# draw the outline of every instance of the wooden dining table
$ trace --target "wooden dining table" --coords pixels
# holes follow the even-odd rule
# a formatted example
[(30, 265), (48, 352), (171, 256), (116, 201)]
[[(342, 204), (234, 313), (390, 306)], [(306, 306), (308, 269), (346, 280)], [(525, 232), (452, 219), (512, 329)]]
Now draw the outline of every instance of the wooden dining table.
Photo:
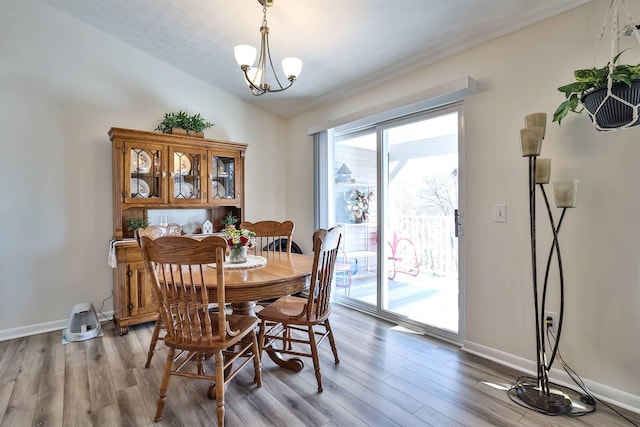
[[(256, 301), (275, 298), (297, 293), (309, 287), (313, 265), (313, 257), (299, 254), (280, 252), (258, 252), (254, 255), (266, 258), (266, 264), (262, 266), (246, 268), (234, 268), (230, 266), (224, 270), (225, 290), (225, 301), (231, 305), (233, 314), (241, 314), (255, 316)], [(278, 352), (267, 352), (271, 360), (279, 366), (286, 369), (298, 372), (303, 368), (304, 364), (302, 360), (298, 358), (283, 359)], [(217, 279), (215, 267), (209, 267), (204, 273), (205, 284), (209, 292), (209, 301), (216, 302), (216, 293)]]
[[(266, 264), (258, 267), (241, 268), (226, 267), (224, 272), (225, 288), (225, 301), (230, 304), (234, 314), (239, 314), (255, 316), (256, 301), (276, 298), (297, 293), (309, 287), (313, 262), (313, 257), (299, 254), (292, 254), (281, 252), (258, 252), (254, 255), (266, 258)], [(210, 302), (216, 302), (216, 292), (217, 280), (215, 268), (211, 267), (206, 270), (204, 279), (209, 292), (209, 298)]]

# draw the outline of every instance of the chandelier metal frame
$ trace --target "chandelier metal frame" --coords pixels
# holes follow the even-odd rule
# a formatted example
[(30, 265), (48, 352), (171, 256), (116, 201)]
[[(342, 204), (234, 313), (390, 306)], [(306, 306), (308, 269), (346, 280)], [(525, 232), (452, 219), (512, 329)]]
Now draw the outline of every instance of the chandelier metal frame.
[[(236, 59), (244, 75), (245, 79), (251, 90), (253, 95), (259, 96), (269, 92), (273, 93), (277, 92), (281, 92), (291, 87), (302, 69), (302, 62), (300, 59), (291, 57), (284, 58), (282, 62), (283, 70), (289, 82), (288, 85), (283, 85), (278, 77), (272, 61), (269, 43), (269, 29), (267, 19), (267, 8), (273, 6), (273, 0), (257, 0), (263, 6), (263, 19), (260, 27), (261, 39), (261, 43), (257, 67), (252, 67), (255, 60), (256, 50), (253, 46), (245, 45), (237, 45), (234, 50)], [(267, 82), (268, 74), (272, 74), (278, 86), (274, 88)]]

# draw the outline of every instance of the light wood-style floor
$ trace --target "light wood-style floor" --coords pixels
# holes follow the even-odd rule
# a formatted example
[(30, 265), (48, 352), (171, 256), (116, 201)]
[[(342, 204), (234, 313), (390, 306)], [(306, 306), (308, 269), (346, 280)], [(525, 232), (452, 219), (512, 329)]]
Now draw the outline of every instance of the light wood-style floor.
[[(226, 426), (235, 426), (500, 426), (633, 426), (600, 403), (595, 413), (579, 418), (545, 416), (518, 406), (510, 400), (502, 386), (509, 386), (517, 376), (517, 372), (460, 351), (450, 345), (417, 335), (392, 329), (393, 325), (335, 304), (331, 318), (342, 363), (335, 365), (327, 342), (321, 345), (321, 358), (324, 393), (317, 393), (311, 360), (306, 360), (303, 372), (295, 373), (280, 369), (265, 356), (263, 360), (263, 388), (257, 388), (253, 383), (252, 369), (246, 369), (228, 385), (226, 395)], [(61, 346), (61, 331), (0, 342), (0, 418), (2, 427), (35, 426), (195, 426), (216, 424), (215, 403), (206, 398), (208, 383), (174, 377), (171, 381), (163, 420), (156, 424), (152, 422), (166, 350), (161, 343), (149, 370), (144, 368), (146, 352), (153, 324), (134, 326), (127, 335), (118, 336), (109, 323), (103, 337)], [(636, 424), (640, 424), (640, 415), (624, 411)]]

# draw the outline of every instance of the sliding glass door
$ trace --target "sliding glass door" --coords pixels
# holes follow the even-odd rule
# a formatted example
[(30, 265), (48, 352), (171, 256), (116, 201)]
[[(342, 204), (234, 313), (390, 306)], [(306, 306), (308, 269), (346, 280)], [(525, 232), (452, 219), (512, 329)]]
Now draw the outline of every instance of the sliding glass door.
[(360, 132), (354, 132), (336, 136), (333, 141), (335, 178), (333, 195), (334, 205), (332, 223), (341, 225), (343, 233), (341, 249), (339, 256), (336, 281), (337, 293), (360, 304), (366, 305), (373, 309), (377, 306), (378, 294), (377, 280), (378, 274), (377, 264), (378, 256), (377, 225), (378, 221), (376, 197), (377, 177), (377, 142), (375, 128)]
[(459, 274), (460, 237), (456, 225), (458, 221), (461, 167), (460, 153), (462, 121), (460, 105), (428, 113), (391, 121), (356, 130), (345, 126), (329, 133), (326, 178), (329, 197), (324, 207), (329, 227), (338, 223), (343, 229), (343, 241), (336, 269), (336, 298), (339, 302), (357, 307), (409, 326), (413, 326), (455, 341), (460, 341), (461, 280)]
[(458, 111), (387, 125), (381, 130), (383, 146), (388, 153), (383, 170), (387, 194), (384, 212), (385, 245), (381, 248), (385, 261), (385, 274), (382, 278), (381, 309), (398, 317), (455, 333), (459, 330), (458, 289), (458, 240), (456, 236), (455, 223), (459, 197), (458, 184), (459, 169), (458, 146)]

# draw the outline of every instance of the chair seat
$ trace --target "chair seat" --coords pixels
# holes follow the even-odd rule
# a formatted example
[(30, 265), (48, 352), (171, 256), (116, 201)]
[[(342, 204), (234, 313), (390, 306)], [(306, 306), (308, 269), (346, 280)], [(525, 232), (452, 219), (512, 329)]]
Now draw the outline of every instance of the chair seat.
[(307, 320), (305, 308), (308, 302), (308, 298), (302, 298), (294, 296), (285, 296), (280, 298), (257, 313), (258, 317), (264, 320), (281, 323), (290, 324), (306, 325), (319, 323), (329, 316), (330, 312), (326, 312), (323, 316), (319, 317), (313, 313)]
[[(329, 321), (331, 287), (337, 255), (341, 238), (341, 227), (337, 226), (327, 230), (319, 229), (315, 231), (313, 236), (314, 254), (314, 261), (308, 294), (306, 298), (294, 296), (287, 296), (280, 298), (256, 314), (261, 319), (258, 342), (260, 352), (286, 354), (312, 358), (319, 392), (323, 391), (320, 369), (320, 364), (317, 346), (326, 338), (329, 339), (335, 362), (339, 364), (339, 359), (337, 349)], [(296, 364), (301, 370), (301, 365)], [(324, 331), (320, 330), (324, 326)]]
[[(259, 323), (259, 319), (253, 316), (237, 315), (230, 314), (225, 316), (229, 324), (230, 331), (237, 331), (244, 332), (234, 336), (227, 336), (226, 339), (220, 339), (216, 336), (217, 340), (210, 342), (203, 342), (199, 343), (195, 342), (190, 343), (175, 337), (166, 336), (164, 339), (167, 346), (183, 349), (188, 351), (201, 352), (215, 351), (219, 349), (224, 349), (234, 345), (246, 336), (246, 332), (255, 329)], [(218, 318), (216, 312), (207, 311), (204, 315), (208, 315), (211, 321), (211, 327), (214, 332), (218, 329)]]

